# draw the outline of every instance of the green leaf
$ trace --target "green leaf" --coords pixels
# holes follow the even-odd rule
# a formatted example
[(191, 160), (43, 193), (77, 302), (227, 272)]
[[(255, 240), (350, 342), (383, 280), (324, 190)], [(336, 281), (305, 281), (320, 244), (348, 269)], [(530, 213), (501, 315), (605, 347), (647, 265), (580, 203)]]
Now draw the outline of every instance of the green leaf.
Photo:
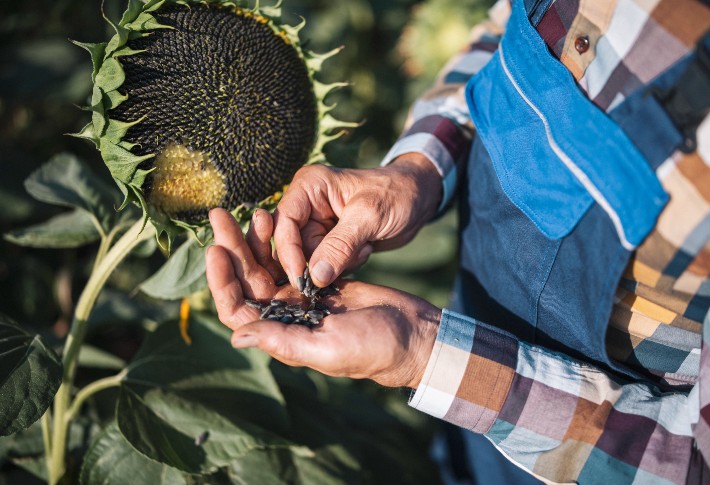
[(119, 25), (125, 27), (129, 23), (134, 21), (139, 15), (144, 8), (144, 3), (140, 0), (129, 0), (129, 2), (125, 12), (124, 12), (120, 21)]
[(81, 348), (78, 360), (79, 366), (100, 369), (121, 370), (125, 367), (126, 363), (124, 360), (110, 353), (93, 346), (84, 343)]
[(200, 246), (196, 239), (192, 238), (183, 243), (180, 247), (154, 275), (143, 283), (139, 288), (146, 294), (154, 298), (170, 300), (181, 298), (206, 288), (207, 284), (205, 276), (205, 257), (206, 247)]
[[(177, 322), (168, 322), (149, 335), (132, 363), (122, 385), (117, 410), (117, 421), (122, 434), (136, 449), (150, 458), (190, 473), (208, 473), (227, 465), (237, 457), (255, 449), (290, 446), (291, 442), (283, 438), (289, 429), (282, 396), (268, 368), (268, 357), (257, 351), (235, 351), (229, 343), (230, 331), (209, 314), (193, 313), (189, 330), (193, 345), (186, 345), (180, 336)], [(196, 437), (209, 432), (209, 438), (199, 448), (194, 445)]]
[(100, 148), (101, 154), (111, 173), (114, 178), (126, 184), (130, 183), (139, 165), (144, 161), (153, 157), (153, 155), (138, 156), (133, 154), (128, 150), (118, 144), (114, 143), (107, 139), (102, 139), (100, 143)]
[(96, 135), (93, 122), (90, 122), (82, 128), (83, 129), (76, 133), (70, 133), (67, 135), (71, 136), (92, 141), (96, 145), (98, 145), (98, 136)]
[(147, 12), (143, 12), (132, 22), (125, 27), (133, 31), (145, 31), (157, 29), (166, 28), (170, 29), (174, 27), (161, 24), (156, 20), (154, 16)]
[(56, 156), (33, 173), (25, 182), (25, 188), (36, 199), (46, 203), (82, 209), (95, 216), (106, 232), (111, 228), (116, 212), (115, 208), (120, 202), (117, 191), (92, 172), (82, 161), (70, 154), (61, 154)]
[(141, 122), (144, 119), (142, 118), (132, 122), (124, 122), (112, 119), (108, 119), (105, 135), (107, 139), (116, 144), (118, 144), (123, 138), (131, 127)]
[[(36, 422), (26, 429), (7, 437), (0, 437), (0, 464), (3, 457), (42, 481), (39, 483), (47, 483), (48, 479), (46, 466), (44, 444), (42, 434), (42, 428), (40, 422)], [(96, 425), (84, 418), (79, 418), (71, 422), (68, 434), (67, 449), (71, 451), (76, 450), (85, 450)], [(25, 481), (14, 481), (10, 480), (9, 483), (25, 483)]]
[(92, 77), (92, 81), (94, 81), (100, 67), (105, 51), (106, 43), (83, 43), (75, 40), (71, 40), (71, 42), (80, 47), (86, 50), (90, 53), (92, 61), (93, 68)]
[(125, 73), (119, 61), (111, 57), (104, 60), (96, 75), (95, 83), (105, 92), (113, 91), (119, 88), (125, 80)]
[(0, 436), (10, 435), (28, 427), (42, 416), (49, 406), (61, 383), (62, 375), (62, 365), (58, 356), (39, 336), (28, 333), (5, 316), (0, 314), (0, 410)]
[(125, 483), (129, 481), (134, 485), (184, 485), (188, 483), (184, 474), (174, 468), (158, 463), (147, 458), (135, 450), (123, 437), (119, 431), (115, 422), (96, 435), (84, 458), (79, 482), (86, 485), (120, 483)]
[[(312, 477), (327, 473), (338, 478), (338, 483), (395, 483), (428, 484), (437, 483), (437, 469), (427, 458), (428, 441), (422, 429), (423, 422), (403, 421), (400, 412), (394, 413), (387, 403), (388, 399), (404, 404), (407, 395), (399, 390), (383, 389), (371, 382), (330, 378), (306, 369), (289, 367), (272, 360), (272, 371), (284, 395), (292, 424), (292, 440), (307, 446), (315, 452), (315, 458), (299, 457), (296, 463), (302, 475)], [(323, 483), (314, 477), (303, 483)], [(404, 411), (422, 415), (404, 405)]]
[(92, 218), (87, 212), (77, 209), (71, 212), (58, 215), (42, 223), (10, 232), (4, 235), (5, 239), (15, 244), (22, 246), (41, 248), (74, 248), (83, 246), (97, 241), (100, 237)]

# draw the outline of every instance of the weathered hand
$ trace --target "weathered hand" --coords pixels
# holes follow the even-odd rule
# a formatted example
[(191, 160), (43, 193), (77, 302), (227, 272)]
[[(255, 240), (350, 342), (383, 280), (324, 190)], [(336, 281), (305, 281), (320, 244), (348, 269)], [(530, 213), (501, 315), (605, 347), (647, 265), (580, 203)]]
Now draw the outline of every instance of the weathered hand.
[(386, 167), (366, 170), (350, 170), (314, 165), (300, 169), (279, 204), (275, 216), (275, 230), (274, 237), (278, 256), (293, 286), (306, 267), (306, 258), (310, 257), (311, 276), (318, 286), (325, 287), (345, 270), (362, 264), (373, 250), (384, 250), (401, 246), (413, 238), (418, 231), (434, 214), (441, 196), (441, 179), (433, 164), (422, 155), (413, 153), (402, 155)]
[(234, 331), (232, 342), (235, 347), (258, 347), (275, 358), (289, 365), (310, 367), (328, 375), (372, 379), (385, 386), (418, 386), (433, 346), (440, 317), (439, 309), (421, 299), (393, 289), (352, 281), (338, 280), (339, 294), (321, 299), (333, 312), (314, 328), (259, 320), (259, 311), (245, 304), (245, 299), (269, 300), (275, 298), (287, 300), (290, 304), (304, 301), (303, 295), (289, 285), (278, 287), (274, 283), (279, 274), (270, 252), (271, 216), (264, 211), (258, 210), (245, 240), (238, 225), (228, 212), (218, 209), (210, 213), (216, 244), (207, 252), (207, 277), (217, 308), (220, 320)]

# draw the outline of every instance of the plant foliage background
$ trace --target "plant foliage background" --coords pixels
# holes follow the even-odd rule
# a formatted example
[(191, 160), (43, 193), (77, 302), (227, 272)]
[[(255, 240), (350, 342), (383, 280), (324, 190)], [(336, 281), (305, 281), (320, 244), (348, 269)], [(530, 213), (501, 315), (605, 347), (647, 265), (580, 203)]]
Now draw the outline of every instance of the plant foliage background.
[[(94, 186), (114, 187), (97, 151), (89, 143), (62, 134), (76, 131), (87, 122), (87, 114), (75, 107), (86, 103), (91, 87), (89, 57), (67, 39), (89, 42), (103, 41), (111, 35), (102, 19), (99, 0), (31, 0), (0, 3), (0, 233), (23, 237), (21, 229), (64, 213), (64, 224), (72, 224), (71, 210), (35, 201), (22, 182), (46, 162), (63, 152), (86, 162), (96, 178)], [(340, 120), (364, 120), (364, 125), (325, 149), (330, 163), (345, 167), (375, 167), (399, 134), (410, 103), (425, 89), (448, 58), (466, 43), (468, 28), (484, 16), (490, 0), (285, 0), (284, 11), (292, 13), (291, 24), (305, 16), (307, 47), (320, 53), (345, 44), (345, 50), (325, 65), (322, 81), (349, 80), (353, 85), (332, 96)], [(214, 407), (229, 389), (229, 379), (238, 378), (245, 359), (265, 374), (257, 386), (277, 385), (289, 407), (290, 421), (299, 425), (292, 431), (305, 445), (327, 450), (323, 456), (343, 454), (335, 438), (346, 436), (348, 455), (338, 462), (357, 461), (326, 476), (296, 449), (250, 454), (248, 460), (230, 464), (228, 458), (216, 456), (220, 470), (209, 483), (239, 483), (234, 476), (244, 477), (244, 483), (264, 483), (259, 469), (281, 469), (283, 481), (305, 481), (336, 477), (343, 482), (435, 483), (434, 466), (425, 459), (434, 422), (407, 409), (405, 392), (378, 388), (368, 383), (327, 379), (308, 371), (286, 369), (251, 353), (239, 354), (227, 348), (220, 362), (200, 362), (223, 377), (214, 389)], [(140, 469), (143, 483), (185, 483), (175, 470), (196, 474), (206, 465), (197, 458), (192, 462), (166, 457), (172, 469), (134, 453), (117, 430), (132, 432), (147, 454), (161, 449), (153, 431), (159, 424), (164, 437), (181, 435), (167, 423), (157, 424), (148, 403), (161, 391), (174, 412), (191, 415), (184, 395), (194, 391), (188, 386), (174, 393), (144, 383), (166, 376), (148, 365), (133, 367), (129, 374), (140, 374), (139, 383), (101, 392), (94, 397), (69, 432), (68, 476), (78, 481), (80, 464), (112, 455), (112, 469), (90, 468), (87, 484)], [(56, 244), (51, 249), (15, 244), (12, 238), (0, 239), (0, 315), (0, 338), (4, 332), (42, 334), (45, 343), (59, 351), (69, 327), (78, 296), (91, 271), (97, 244)], [(177, 322), (179, 303), (153, 300), (135, 289), (166, 262), (160, 251), (138, 250), (114, 272), (93, 313), (77, 379), (79, 385), (116, 373), (160, 337), (179, 346)], [(452, 213), (424, 230), (412, 244), (398, 251), (374, 255), (358, 277), (413, 292), (442, 307), (446, 304), (456, 262), (455, 217)], [(42, 441), (36, 425), (18, 437), (0, 438), (0, 483), (43, 483)], [(193, 300), (196, 321), (190, 331), (217, 334), (208, 299), (202, 305)], [(116, 406), (134, 406), (135, 423), (116, 423), (114, 417)], [(125, 1), (105, 0), (103, 9), (110, 18), (118, 18), (125, 7)], [(212, 436), (204, 444), (222, 449), (239, 446), (226, 437)], [(410, 473), (396, 478), (381, 465), (389, 460)], [(188, 422), (189, 432), (195, 434), (204, 424)], [(91, 233), (77, 226), (77, 231), (90, 243)], [(223, 410), (227, 424), (234, 425), (227, 410)], [(280, 384), (264, 384), (275, 377)], [(0, 407), (0, 422), (7, 418)], [(268, 424), (278, 429), (278, 420)]]

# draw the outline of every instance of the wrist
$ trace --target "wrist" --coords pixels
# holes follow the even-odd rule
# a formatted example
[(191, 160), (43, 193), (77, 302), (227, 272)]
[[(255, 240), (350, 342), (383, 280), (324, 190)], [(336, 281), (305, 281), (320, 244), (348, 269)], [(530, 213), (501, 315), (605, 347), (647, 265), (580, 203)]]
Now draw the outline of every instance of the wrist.
[(434, 217), (441, 202), (443, 196), (442, 177), (433, 162), (423, 154), (416, 152), (409, 152), (399, 156), (387, 165), (384, 169), (407, 178), (412, 181), (411, 194), (418, 207), (417, 213), (422, 215), (422, 221), (427, 221)]
[(420, 314), (420, 324), (418, 328), (419, 338), (419, 344), (414, 348), (412, 365), (411, 380), (405, 386), (414, 389), (418, 388), (428, 365), (437, 337), (441, 315), (441, 310), (435, 307), (435, 311), (428, 312), (425, 314)]

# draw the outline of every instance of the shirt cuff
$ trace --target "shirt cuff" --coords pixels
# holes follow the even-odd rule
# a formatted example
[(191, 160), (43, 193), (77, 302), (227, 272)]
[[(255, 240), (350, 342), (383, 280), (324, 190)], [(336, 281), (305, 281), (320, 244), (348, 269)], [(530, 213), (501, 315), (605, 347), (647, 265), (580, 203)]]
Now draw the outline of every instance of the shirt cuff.
[(402, 154), (413, 152), (419, 153), (425, 156), (432, 162), (442, 179), (443, 196), (437, 212), (438, 216), (447, 208), (454, 194), (457, 185), (458, 173), (457, 163), (467, 151), (470, 141), (453, 120), (441, 115), (430, 115), (419, 120), (412, 125), (393, 146), (382, 161), (381, 165), (385, 166)]
[(495, 422), (510, 391), (517, 363), (518, 343), (513, 336), (470, 318), (444, 309), (436, 341), (421, 383), (409, 402), (410, 406), (423, 412), (478, 433), (486, 433)]

